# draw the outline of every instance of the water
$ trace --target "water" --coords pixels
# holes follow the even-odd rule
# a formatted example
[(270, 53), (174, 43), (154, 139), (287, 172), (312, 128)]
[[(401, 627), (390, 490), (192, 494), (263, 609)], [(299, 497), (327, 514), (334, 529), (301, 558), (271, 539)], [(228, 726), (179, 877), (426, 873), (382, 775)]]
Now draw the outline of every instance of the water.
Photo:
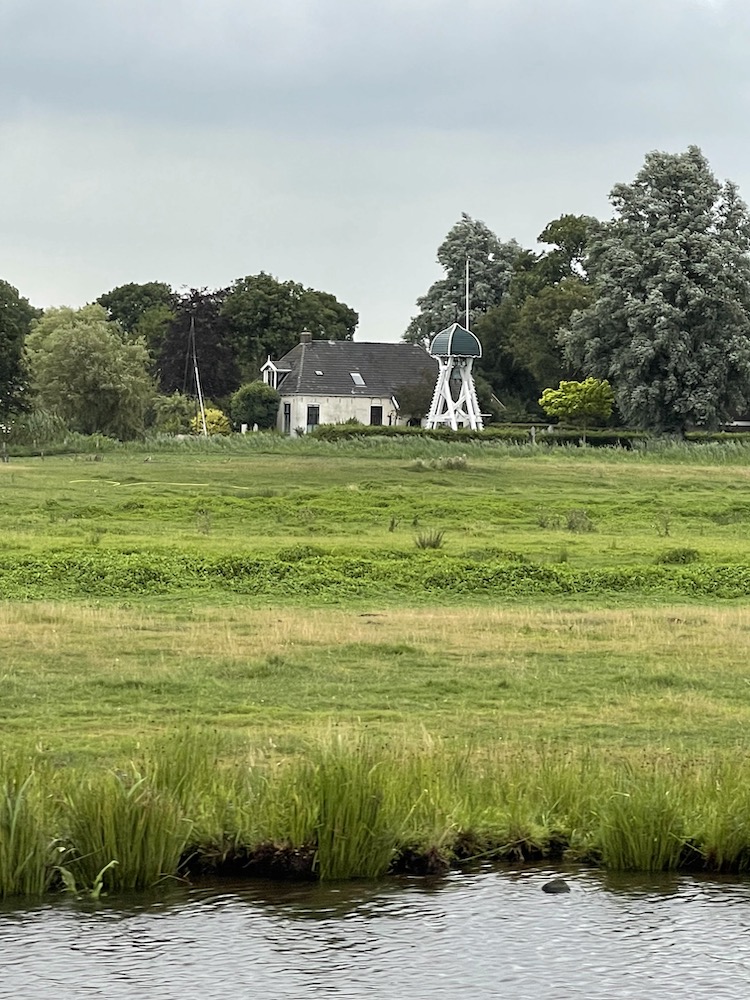
[(750, 881), (683, 876), (625, 877), (587, 871), (569, 872), (570, 894), (546, 895), (541, 884), (558, 873), (539, 869), (509, 872), (488, 868), (472, 874), (454, 874), (439, 880), (404, 879), (328, 886), (257, 883), (169, 889), (158, 897), (106, 900), (98, 904), (57, 899), (31, 906), (6, 906), (0, 910), (0, 997), (18, 1000), (145, 997), (150, 1000), (242, 998), (375, 998), (429, 1000), (436, 998), (562, 1000), (746, 999), (750, 992)]

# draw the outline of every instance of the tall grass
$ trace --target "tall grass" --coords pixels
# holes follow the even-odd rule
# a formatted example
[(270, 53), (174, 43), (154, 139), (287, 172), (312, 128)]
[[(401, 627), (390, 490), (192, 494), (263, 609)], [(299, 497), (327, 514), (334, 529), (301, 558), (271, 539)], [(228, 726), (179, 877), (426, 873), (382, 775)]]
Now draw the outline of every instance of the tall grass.
[(48, 790), (45, 786), (45, 775), (36, 768), (33, 761), (19, 757), (0, 760), (0, 898), (15, 895), (35, 896), (44, 893), (51, 881), (55, 851), (52, 837), (53, 823), (53, 809)]
[(739, 750), (687, 758), (668, 752), (559, 751), (552, 746), (451, 748), (424, 735), (387, 744), (364, 731), (327, 731), (296, 755), (284, 756), (248, 747), (232, 747), (214, 731), (185, 731), (145, 752), (139, 761), (120, 771), (64, 770), (53, 783), (46, 765), (7, 759), (0, 765), (0, 896), (40, 895), (56, 881), (89, 894), (146, 888), (191, 869), (266, 871), (257, 860), (274, 856), (274, 872), (326, 879), (377, 878), (392, 870), (429, 871), (479, 858), (518, 862), (541, 858), (595, 861), (612, 870), (666, 871), (688, 866), (709, 870), (744, 871), (750, 868), (750, 760)]
[(399, 782), (388, 753), (378, 753), (364, 742), (351, 747), (338, 737), (318, 752), (315, 762), (317, 813), (315, 825), (316, 865), (320, 877), (325, 880), (358, 877), (378, 877), (386, 872), (399, 846), (398, 805), (393, 786)]
[(737, 767), (737, 761), (730, 759), (716, 761), (702, 776), (696, 810), (698, 817), (695, 841), (699, 845), (707, 867), (718, 870), (736, 870), (744, 872), (750, 869), (750, 784), (747, 779), (746, 765)]
[(677, 869), (689, 838), (685, 794), (685, 784), (675, 781), (674, 769), (650, 768), (646, 765), (636, 767), (626, 764), (615, 776), (607, 795), (600, 803), (597, 810), (598, 827), (594, 840), (604, 866), (617, 870), (635, 870), (653, 872)]
[(70, 788), (63, 797), (69, 849), (65, 867), (76, 886), (87, 888), (94, 887), (101, 875), (105, 873), (104, 887), (110, 891), (148, 888), (163, 878), (177, 873), (180, 859), (190, 838), (191, 824), (180, 807), (177, 794), (156, 788), (152, 782), (133, 768), (126, 772), (96, 774)]

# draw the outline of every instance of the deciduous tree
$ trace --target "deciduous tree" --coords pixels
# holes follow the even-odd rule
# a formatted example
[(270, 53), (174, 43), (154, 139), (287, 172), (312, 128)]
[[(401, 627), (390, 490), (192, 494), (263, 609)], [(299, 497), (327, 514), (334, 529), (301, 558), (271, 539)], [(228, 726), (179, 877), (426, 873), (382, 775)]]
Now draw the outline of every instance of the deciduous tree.
[(174, 317), (167, 330), (158, 358), (158, 377), (162, 392), (169, 394), (175, 391), (194, 395), (196, 391), (193, 358), (193, 332), (195, 351), (203, 394), (217, 400), (226, 399), (239, 385), (241, 380), (234, 349), (231, 327), (222, 310), (227, 293), (226, 289), (192, 289), (178, 297)]
[(462, 213), (462, 217), (451, 229), (437, 251), (437, 259), (446, 275), (430, 287), (425, 295), (417, 299), (419, 314), (411, 320), (403, 339), (413, 343), (426, 343), (437, 333), (456, 322), (465, 323), (466, 288), (466, 261), (469, 260), (470, 321), (471, 329), (479, 317), (501, 302), (509, 288), (515, 260), (522, 249), (515, 240), (503, 242), (482, 222)]
[(592, 294), (586, 275), (587, 241), (597, 221), (587, 216), (564, 215), (548, 224), (538, 238), (545, 248), (539, 252), (521, 251), (516, 258), (508, 293), (499, 305), (491, 309), (478, 321), (475, 331), (484, 345), (479, 368), (509, 408), (518, 412), (533, 413), (542, 387), (557, 383), (571, 373), (557, 338), (575, 310), (584, 308), (590, 303)]
[(545, 389), (539, 401), (542, 408), (549, 416), (561, 419), (582, 427), (585, 441), (586, 428), (593, 422), (602, 422), (609, 418), (613, 410), (614, 394), (609, 383), (605, 380), (600, 380), (590, 377), (583, 381), (561, 381), (557, 389), (549, 388)]
[(750, 216), (733, 183), (719, 183), (698, 146), (679, 154), (651, 152), (632, 184), (617, 184), (610, 195), (617, 217), (601, 227), (590, 242), (588, 264), (595, 295), (593, 303), (574, 315), (560, 339), (568, 358), (581, 373), (612, 380), (618, 408), (627, 423), (664, 432), (682, 433), (690, 425), (714, 427), (750, 404)]
[(148, 282), (143, 284), (130, 283), (119, 286), (100, 296), (96, 301), (106, 308), (110, 319), (118, 322), (130, 339), (143, 339), (154, 361), (154, 371), (170, 326), (175, 318), (178, 301), (178, 297), (168, 284), (161, 282)]
[(358, 321), (358, 314), (330, 293), (317, 291), (293, 281), (280, 282), (271, 275), (262, 273), (237, 279), (228, 290), (222, 309), (222, 316), (228, 325), (237, 363), (243, 378), (250, 382), (257, 377), (260, 367), (269, 355), (278, 358), (294, 347), (302, 331), (309, 330), (315, 339), (340, 340), (352, 340)]
[(68, 308), (49, 309), (35, 324), (26, 341), (26, 354), (35, 398), (44, 406), (64, 417), (73, 429), (88, 434), (96, 432), (123, 439), (133, 438), (143, 431), (146, 412), (154, 392), (153, 382), (148, 373), (149, 355), (143, 342), (127, 342), (119, 325), (109, 321), (104, 307), (94, 304), (75, 310)]
[(40, 313), (29, 304), (27, 299), (20, 296), (18, 290), (5, 281), (0, 279), (0, 421), (6, 420), (12, 414), (26, 408), (27, 375), (23, 357), (24, 342), (33, 321)]
[(232, 396), (230, 402), (230, 415), (236, 427), (245, 424), (252, 428), (256, 423), (259, 429), (269, 429), (275, 426), (278, 413), (280, 398), (279, 392), (271, 386), (260, 380), (256, 380), (240, 387)]

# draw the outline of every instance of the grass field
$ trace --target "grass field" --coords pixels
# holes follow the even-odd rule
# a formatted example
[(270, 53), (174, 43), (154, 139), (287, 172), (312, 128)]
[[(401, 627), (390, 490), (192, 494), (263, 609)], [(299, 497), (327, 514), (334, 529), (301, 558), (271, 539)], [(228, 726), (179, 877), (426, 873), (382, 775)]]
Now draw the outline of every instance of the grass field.
[[(33, 760), (32, 773), (60, 773), (80, 791), (82, 776), (128, 767), (160, 739), (193, 726), (219, 733), (225, 761), (249, 752), (280, 761), (301, 761), (329, 735), (402, 747), (411, 769), (427, 745), (454, 760), (501, 759), (520, 782), (518, 761), (584, 759), (610, 800), (633, 766), (642, 778), (656, 760), (664, 791), (686, 767), (699, 769), (686, 785), (702, 788), (679, 850), (706, 830), (717, 773), (750, 776), (746, 739), (750, 720), (750, 449), (733, 444), (660, 447), (634, 452), (409, 441), (332, 444), (259, 435), (225, 443), (120, 448), (65, 457), (18, 459), (0, 467), (0, 700), (8, 807), (24, 781), (11, 777), (19, 759)], [(576, 822), (555, 812), (553, 791), (539, 792), (521, 827), (549, 831)], [(442, 803), (439, 839), (467, 827)], [(741, 833), (733, 858), (750, 857), (750, 833)], [(589, 825), (597, 814), (592, 790), (584, 794)], [(406, 840), (423, 845), (433, 836), (411, 830)], [(607, 846), (613, 865), (623, 844)], [(672, 851), (664, 865), (678, 864), (681, 853)], [(597, 851), (608, 841), (600, 828)]]

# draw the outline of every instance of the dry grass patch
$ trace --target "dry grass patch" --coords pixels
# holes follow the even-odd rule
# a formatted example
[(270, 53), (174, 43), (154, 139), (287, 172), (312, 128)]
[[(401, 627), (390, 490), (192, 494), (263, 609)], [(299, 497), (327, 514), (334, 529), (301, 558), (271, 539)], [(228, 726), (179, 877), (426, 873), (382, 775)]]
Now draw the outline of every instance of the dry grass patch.
[(0, 706), (6, 721), (6, 743), (22, 740), (30, 732), (62, 753), (126, 754), (140, 739), (191, 719), (291, 749), (303, 738), (329, 724), (369, 727), (388, 736), (420, 726), (444, 739), (478, 745), (529, 738), (568, 744), (673, 744), (698, 747), (740, 743), (750, 719), (750, 612), (742, 608), (706, 609), (685, 607), (589, 611), (530, 608), (453, 608), (356, 611), (231, 608), (183, 608), (166, 612), (47, 603), (0, 606), (0, 638), (4, 652)]

